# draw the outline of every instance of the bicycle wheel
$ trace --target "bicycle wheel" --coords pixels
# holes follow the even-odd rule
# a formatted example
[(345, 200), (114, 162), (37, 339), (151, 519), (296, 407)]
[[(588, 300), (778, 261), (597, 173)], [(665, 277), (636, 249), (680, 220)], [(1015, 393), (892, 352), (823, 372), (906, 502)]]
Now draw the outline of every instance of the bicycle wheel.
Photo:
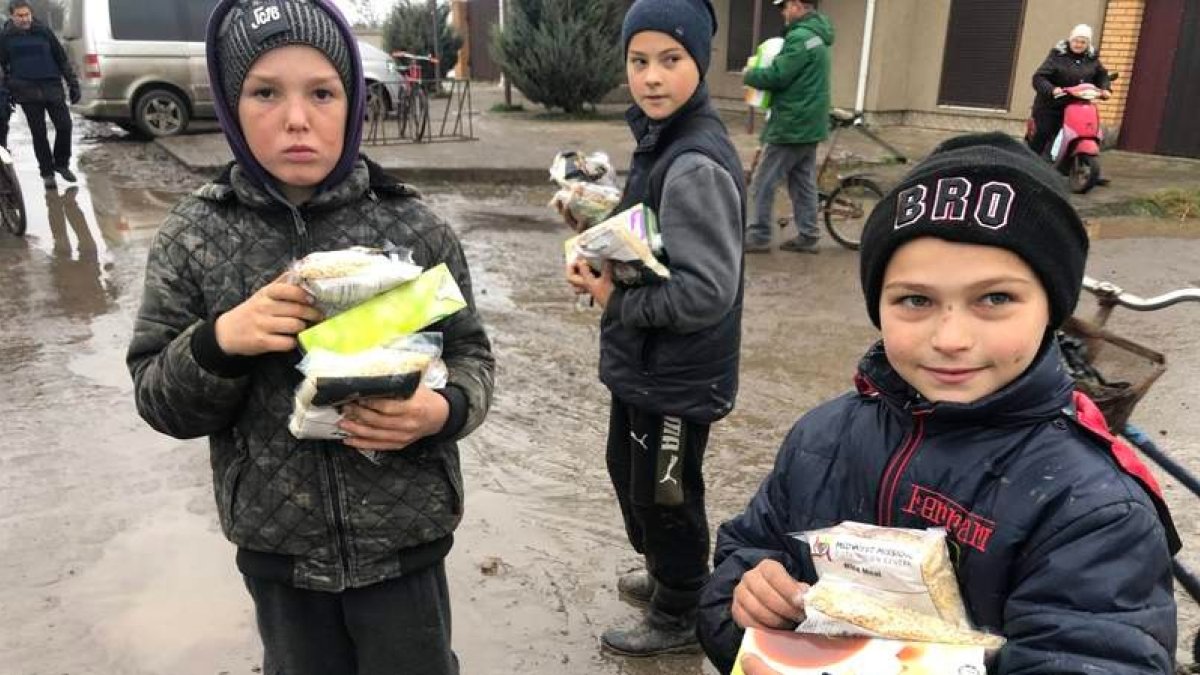
[(419, 142), (425, 140), (429, 126), (429, 107), (428, 96), (423, 87), (418, 85), (413, 88), (410, 104), (409, 113), (412, 125), (413, 139)]
[(14, 235), (19, 237), (25, 235), (27, 224), (27, 215), (19, 182), (10, 164), (3, 164), (0, 170), (0, 217), (3, 221), (5, 228)]
[(852, 250), (858, 250), (867, 218), (883, 196), (881, 188), (872, 180), (859, 176), (851, 176), (841, 180), (838, 186), (829, 196), (824, 205), (824, 214), (826, 226), (831, 236), (841, 245)]

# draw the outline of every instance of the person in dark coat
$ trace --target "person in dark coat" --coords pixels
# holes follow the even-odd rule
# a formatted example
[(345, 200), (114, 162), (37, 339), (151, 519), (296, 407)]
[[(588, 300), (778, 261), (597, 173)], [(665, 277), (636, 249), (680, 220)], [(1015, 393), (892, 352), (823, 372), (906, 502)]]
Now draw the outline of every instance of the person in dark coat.
[[(490, 406), (495, 361), (474, 301), (470, 271), (455, 231), (423, 203), (418, 194), (360, 154), (366, 93), (360, 56), (350, 26), (331, 0), (219, 0), (207, 29), (206, 58), (217, 116), (235, 159), (220, 176), (179, 201), (158, 231), (148, 255), (144, 291), (127, 357), (139, 413), (153, 428), (177, 438), (208, 437), (217, 512), (224, 535), (237, 547), (236, 562), (253, 602), (264, 654), (261, 672), (294, 675), (457, 675), (461, 670), (451, 646), (451, 609), (445, 563), (465, 506), (458, 442), (481, 425)], [(297, 258), (351, 246), (407, 248), (422, 269), (446, 265), (468, 306), (426, 329), (441, 334), (448, 383), (439, 391), (422, 384), (409, 396), (359, 399), (341, 406), (340, 440), (300, 439), (290, 432), (288, 424), (301, 374), (298, 332), (323, 318), (309, 294), (287, 272)]]
[(605, 459), (632, 548), (645, 557), (646, 569), (618, 579), (618, 594), (635, 604), (648, 605), (648, 611), (636, 624), (606, 630), (601, 637), (602, 648), (623, 655), (644, 656), (700, 650), (694, 632), (699, 591), (709, 576), (709, 536), (702, 465), (711, 425), (731, 413), (736, 399), (744, 279), (742, 241), (746, 198), (741, 162), (704, 84), (717, 22), (711, 0), (637, 0), (627, 12), (623, 25), (627, 75), (634, 102), (626, 115), (637, 144), (617, 213), (641, 204), (656, 214), (662, 237), (662, 260), (671, 275), (661, 283), (633, 284), (608, 262), (598, 274), (586, 260), (576, 259), (566, 269), (567, 282), (579, 293), (589, 294), (604, 309), (600, 326), (600, 377), (612, 395)]
[[(6, 87), (13, 101), (22, 107), (32, 136), (40, 173), (47, 189), (55, 189), (55, 172), (69, 182), (76, 182), (76, 177), (70, 168), (72, 123), (66, 100), (67, 95), (71, 103), (77, 103), (81, 96), (79, 81), (62, 45), (50, 28), (35, 20), (29, 0), (12, 0), (9, 4), (9, 21), (0, 34), (0, 67), (4, 71)], [(53, 151), (49, 142), (45, 119), (48, 115), (56, 130)], [(63, 84), (65, 79), (68, 91), (64, 97)]]
[[(1114, 440), (1094, 402), (1078, 392), (1063, 366), (1053, 331), (1074, 311), (1089, 249), (1085, 230), (1052, 169), (1013, 138), (997, 133), (951, 138), (912, 171), (870, 216), (861, 242), (860, 275), (869, 316), (883, 335), (859, 363), (855, 389), (804, 414), (786, 437), (772, 469), (744, 512), (719, 527), (712, 578), (702, 593), (698, 634), (709, 657), (721, 672), (730, 672), (746, 627), (792, 630), (805, 618), (803, 593), (818, 579), (809, 551), (791, 535), (851, 521), (898, 528), (944, 528), (967, 615), (977, 627), (1007, 639), (988, 668), (992, 675), (1024, 673), (1172, 674), (1177, 630), (1171, 559), (1180, 543), (1155, 479), (1129, 448)], [(748, 657), (747, 674), (771, 673), (761, 661)]]
[(1062, 127), (1065, 107), (1071, 99), (1062, 91), (1066, 88), (1085, 83), (1095, 84), (1101, 91), (1101, 99), (1108, 99), (1111, 95), (1111, 81), (1108, 72), (1102, 64), (1093, 45), (1093, 33), (1091, 27), (1085, 24), (1078, 24), (1071, 32), (1067, 40), (1061, 41), (1055, 46), (1033, 76), (1032, 83), (1037, 93), (1032, 110), (1033, 128), (1027, 138), (1028, 145), (1036, 154), (1043, 155)]

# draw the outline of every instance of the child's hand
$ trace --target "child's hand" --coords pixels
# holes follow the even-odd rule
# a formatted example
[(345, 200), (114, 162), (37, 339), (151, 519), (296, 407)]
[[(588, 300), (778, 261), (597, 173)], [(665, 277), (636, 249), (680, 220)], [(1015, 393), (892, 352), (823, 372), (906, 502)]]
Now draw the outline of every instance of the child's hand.
[(762, 628), (792, 630), (805, 618), (802, 594), (810, 587), (793, 579), (780, 562), (766, 558), (753, 569), (745, 573), (735, 589), (731, 610), (733, 621), (742, 628)]
[(741, 658), (741, 665), (745, 675), (780, 675), (780, 673), (766, 664), (764, 661), (754, 654), (747, 654)]
[(608, 261), (604, 262), (601, 272), (598, 276), (588, 262), (581, 258), (577, 258), (567, 266), (566, 275), (567, 282), (574, 288), (577, 294), (587, 293), (592, 296), (601, 307), (605, 307), (614, 289), (612, 274), (612, 263)]
[(449, 416), (449, 404), (445, 398), (422, 384), (417, 389), (411, 398), (406, 400), (385, 398), (364, 400), (346, 405), (342, 408), (343, 419), (339, 424), (340, 429), (350, 435), (342, 441), (347, 445), (362, 450), (384, 451), (389, 450), (400, 450), (423, 438), (441, 432)]
[(302, 288), (285, 280), (284, 274), (235, 308), (221, 315), (216, 322), (215, 331), (218, 344), (226, 354), (252, 356), (270, 352), (288, 352), (296, 347), (295, 335), (323, 318), (320, 312), (313, 305), (313, 298)]

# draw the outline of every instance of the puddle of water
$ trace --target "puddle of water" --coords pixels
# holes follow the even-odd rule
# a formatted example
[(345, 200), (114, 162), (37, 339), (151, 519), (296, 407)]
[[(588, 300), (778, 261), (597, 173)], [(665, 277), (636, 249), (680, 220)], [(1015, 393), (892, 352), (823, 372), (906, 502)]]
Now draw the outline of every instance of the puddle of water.
[(257, 649), (252, 604), (234, 564), (234, 547), (210, 527), (210, 515), (190, 515), (179, 500), (135, 529), (122, 533), (106, 545), (99, 561), (58, 590), (64, 595), (62, 611), (91, 628), (91, 637), (107, 657), (111, 672), (210, 675), (221, 670), (246, 672)]

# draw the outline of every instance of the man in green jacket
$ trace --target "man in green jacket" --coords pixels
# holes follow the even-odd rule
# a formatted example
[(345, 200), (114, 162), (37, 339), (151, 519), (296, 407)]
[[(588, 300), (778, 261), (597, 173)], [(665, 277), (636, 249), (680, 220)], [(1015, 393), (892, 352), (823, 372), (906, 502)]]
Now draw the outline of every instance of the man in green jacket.
[(772, 92), (772, 100), (768, 121), (762, 137), (764, 147), (753, 181), (753, 212), (749, 221), (744, 249), (748, 253), (770, 252), (772, 212), (776, 185), (786, 176), (798, 235), (780, 246), (781, 250), (816, 254), (819, 231), (817, 227), (818, 195), (816, 168), (816, 146), (829, 136), (828, 113), (830, 106), (830, 48), (834, 40), (834, 29), (828, 17), (816, 11), (812, 3), (799, 0), (773, 0), (780, 7), (786, 27), (785, 45), (769, 66), (745, 70), (744, 82), (747, 86)]

